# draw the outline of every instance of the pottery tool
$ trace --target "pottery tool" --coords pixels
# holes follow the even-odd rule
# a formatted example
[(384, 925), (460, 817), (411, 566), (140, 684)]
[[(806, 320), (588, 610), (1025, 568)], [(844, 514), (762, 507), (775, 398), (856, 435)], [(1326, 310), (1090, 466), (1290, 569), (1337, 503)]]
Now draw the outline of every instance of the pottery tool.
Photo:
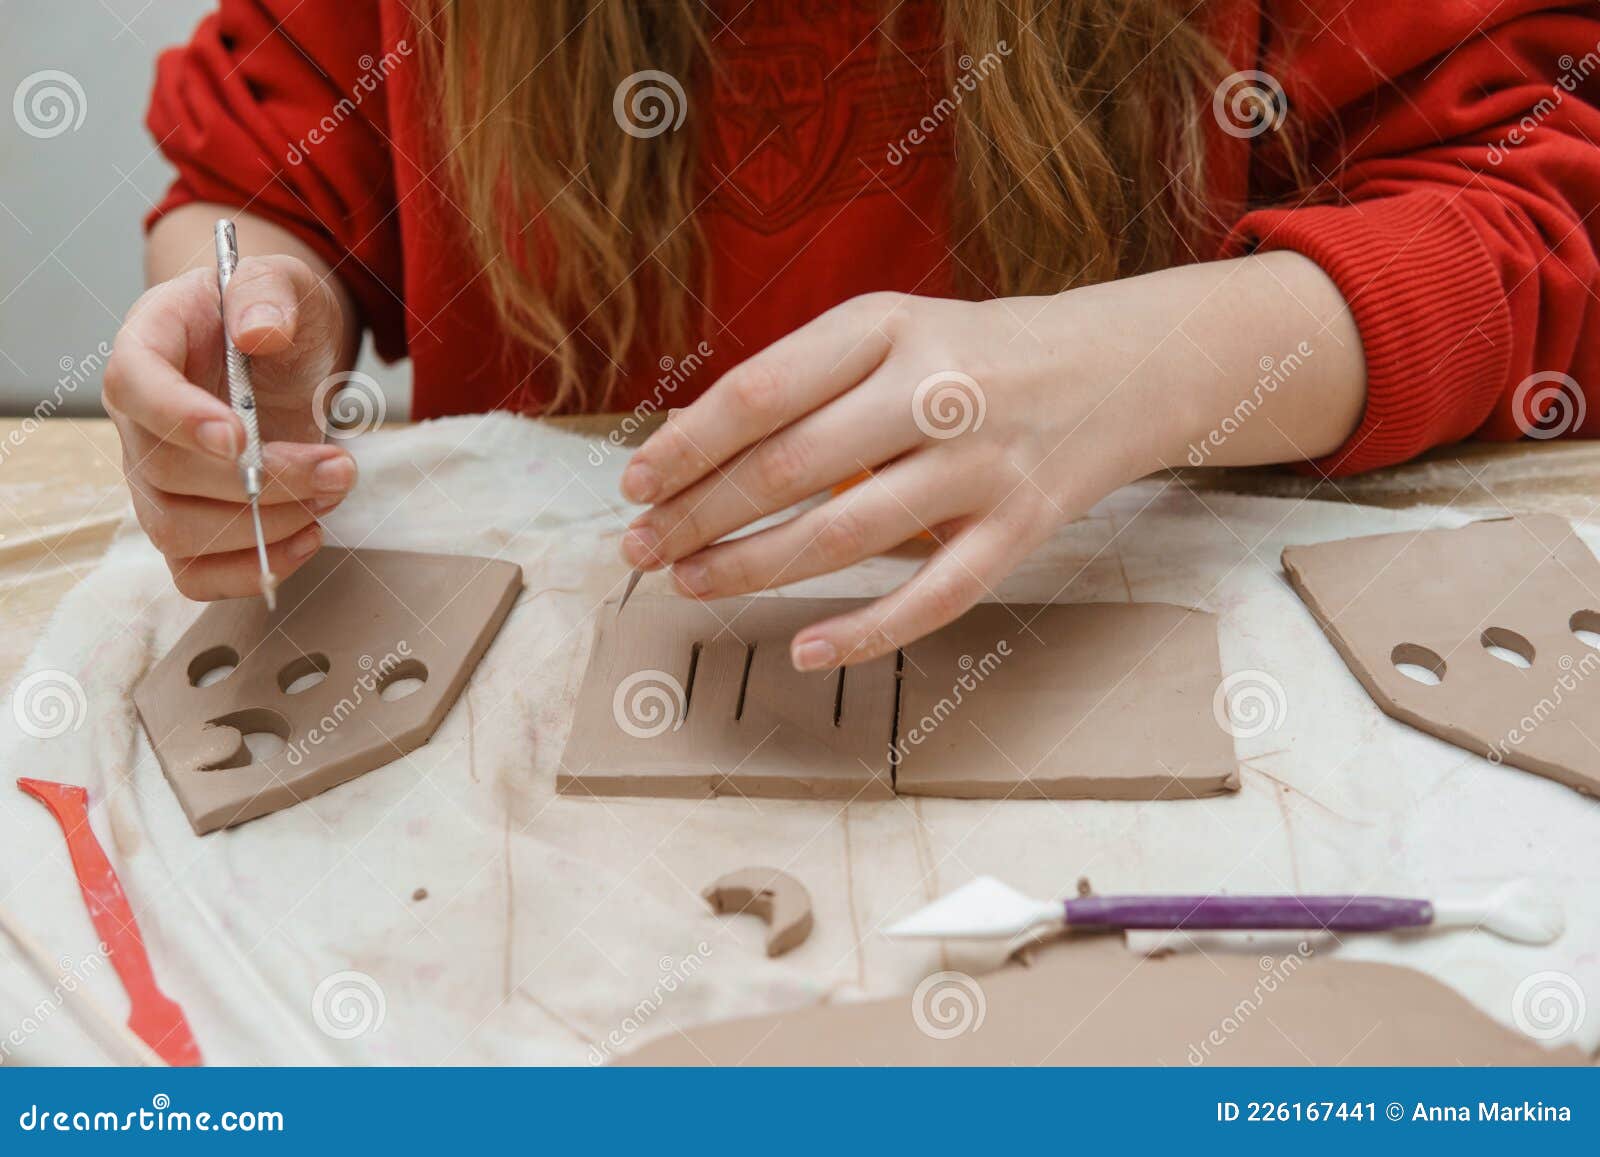
[(1548, 944), (1564, 931), (1564, 916), (1557, 903), (1526, 881), (1509, 882), (1477, 900), (1452, 902), (1355, 895), (1286, 895), (1282, 896), (1170, 895), (1088, 896), (1044, 902), (1024, 895), (991, 877), (979, 877), (887, 929), (888, 934), (899, 938), (1005, 940), (1045, 929), (1271, 930), (1281, 929), (1367, 932), (1480, 927), (1506, 940), (1530, 944)]
[(116, 1063), (123, 1065), (161, 1067), (165, 1063), (142, 1039), (116, 1020), (112, 1014), (79, 983), (67, 984), (60, 965), (48, 957), (41, 945), (4, 910), (0, 908), (0, 932), (11, 941), (20, 957), (41, 984), (49, 990)]
[[(230, 406), (240, 418), (246, 433), (245, 448), (237, 461), (250, 506), (260, 571), (260, 588), (269, 610), (276, 610), (276, 579), (269, 567), (260, 511), (260, 497), (262, 486), (262, 452), (249, 357), (237, 348), (228, 331), (224, 309), (222, 324), (225, 352), (226, 372)], [(214, 229), (220, 302), (238, 262), (235, 225), (229, 219), (218, 219)]]
[(616, 613), (619, 615), (633, 593), (642, 577), (643, 572), (642, 568), (635, 567), (631, 572), (623, 595), (619, 603)]
[(16, 785), (50, 809), (63, 831), (73, 867), (92, 922), (127, 993), (131, 1004), (127, 1027), (165, 1062), (172, 1065), (200, 1065), (200, 1051), (181, 1008), (159, 989), (134, 914), (116, 874), (92, 830), (87, 813), (88, 795), (82, 787), (21, 777)]

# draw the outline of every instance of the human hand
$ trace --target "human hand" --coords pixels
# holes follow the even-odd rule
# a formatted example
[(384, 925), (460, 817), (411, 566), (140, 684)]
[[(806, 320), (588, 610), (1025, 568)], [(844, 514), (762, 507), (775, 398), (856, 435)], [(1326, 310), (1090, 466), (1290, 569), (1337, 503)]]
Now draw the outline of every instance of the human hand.
[[(152, 287), (132, 306), (117, 336), (104, 374), (103, 401), (121, 436), (124, 469), (138, 521), (168, 563), (178, 590), (191, 599), (212, 600), (258, 593), (259, 571), (252, 521), (236, 460), (245, 443), (243, 425), (227, 404), (224, 349), (215, 270), (198, 267)], [(230, 282), (224, 306), (235, 344), (252, 358), (252, 379), (263, 446), (262, 523), (271, 571), (282, 581), (315, 553), (323, 539), (317, 518), (335, 508), (355, 484), (356, 465), (344, 447), (324, 443), (317, 389), (337, 366), (346, 321), (337, 292), (296, 256), (277, 255), (242, 259)]]
[[(1111, 357), (1086, 356), (1091, 346), (1114, 346), (1090, 302), (1064, 296), (969, 303), (877, 293), (842, 304), (734, 369), (654, 434), (635, 455), (622, 478), (624, 495), (654, 504), (623, 538), (624, 558), (652, 570), (670, 563), (677, 587), (695, 598), (718, 598), (777, 586), (849, 566), (930, 530), (939, 543), (925, 564), (899, 589), (851, 613), (808, 627), (793, 640), (792, 661), (803, 670), (869, 661), (949, 622), (980, 600), (1060, 525), (1121, 484), (1156, 468), (1165, 449), (1165, 428), (1143, 382), (1124, 385)], [(869, 479), (771, 528), (726, 542), (723, 536), (871, 469)]]
[[(625, 498), (654, 505), (633, 523), (621, 544), (625, 560), (650, 570), (670, 565), (679, 590), (696, 598), (718, 598), (775, 587), (849, 566), (929, 531), (939, 545), (900, 588), (854, 611), (804, 628), (791, 643), (791, 659), (802, 671), (865, 662), (949, 623), (985, 596), (1051, 533), (1114, 489), (1165, 466), (1182, 464), (1197, 439), (1206, 439), (1206, 461), (1219, 466), (1297, 460), (1329, 453), (1355, 429), (1365, 400), (1365, 368), (1359, 335), (1339, 290), (1318, 266), (1294, 252), (1191, 265), (1040, 297), (967, 302), (877, 293), (845, 302), (734, 368), (692, 404), (676, 413), (636, 452), (621, 480)], [(774, 526), (730, 540), (726, 535), (870, 470), (871, 478)], [(1293, 372), (1262, 377), (1264, 368), (1281, 362)]]

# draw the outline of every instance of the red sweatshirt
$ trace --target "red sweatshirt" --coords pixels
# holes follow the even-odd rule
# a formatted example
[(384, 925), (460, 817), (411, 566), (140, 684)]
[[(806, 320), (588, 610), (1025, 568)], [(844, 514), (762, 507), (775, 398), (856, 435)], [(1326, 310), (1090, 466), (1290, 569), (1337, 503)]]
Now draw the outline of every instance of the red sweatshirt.
[[(1368, 364), (1365, 418), (1346, 446), (1314, 466), (1337, 475), (1403, 460), (1431, 446), (1472, 435), (1512, 440), (1531, 428), (1600, 435), (1600, 405), (1585, 406), (1581, 387), (1600, 382), (1600, 216), (1600, 9), (1529, 0), (1211, 0), (1205, 21), (1237, 69), (1265, 72), (1286, 96), (1285, 130), (1230, 133), (1207, 117), (1215, 258), (1268, 249), (1298, 250), (1328, 271), (1355, 313)], [(161, 57), (147, 123), (179, 177), (155, 215), (195, 199), (237, 205), (294, 230), (329, 261), (349, 286), (384, 358), (412, 357), (415, 417), (540, 404), (550, 386), (533, 358), (505, 341), (461, 238), (464, 222), (447, 197), (440, 162), (420, 129), (433, 98), (420, 88), (406, 0), (224, 0), (189, 43)], [(659, 394), (658, 378), (672, 374), (671, 404), (683, 405), (729, 367), (843, 299), (878, 289), (950, 295), (951, 124), (935, 117), (920, 143), (908, 135), (951, 90), (940, 61), (935, 0), (906, 0), (894, 25), (899, 51), (878, 51), (881, 0), (755, 0), (727, 6), (715, 42), (726, 61), (710, 91), (687, 93), (688, 115), (706, 118), (701, 170), (716, 177), (701, 210), (714, 286), (698, 352), (643, 350), (627, 354), (626, 406)], [(1318, 190), (1306, 199), (1283, 170), (1280, 132), (1293, 128)]]

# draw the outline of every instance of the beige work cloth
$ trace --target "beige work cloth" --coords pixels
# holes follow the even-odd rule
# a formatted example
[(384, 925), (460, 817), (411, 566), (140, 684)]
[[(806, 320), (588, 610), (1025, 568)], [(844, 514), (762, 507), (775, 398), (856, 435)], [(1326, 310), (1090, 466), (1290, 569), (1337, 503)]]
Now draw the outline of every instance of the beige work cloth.
[[(1326, 503), (1195, 495), (1174, 481), (1147, 481), (1119, 491), (1059, 534), (997, 592), (1018, 601), (1158, 600), (1218, 612), (1223, 670), (1267, 672), (1283, 689), (1277, 726), (1238, 743), (1243, 789), (1235, 796), (1174, 803), (909, 800), (852, 805), (752, 800), (599, 800), (556, 797), (553, 784), (598, 606), (623, 586), (615, 540), (632, 511), (616, 495), (625, 451), (507, 416), (448, 419), (356, 440), (362, 483), (327, 523), (338, 544), (490, 555), (521, 563), (527, 588), (462, 696), (431, 742), (404, 758), (301, 805), (203, 839), (192, 835), (138, 724), (128, 691), (199, 613), (173, 590), (165, 565), (130, 523), (98, 566), (65, 600), (19, 676), (67, 674), (83, 691), (62, 734), (40, 739), (19, 728), (17, 695), (0, 715), (0, 760), (8, 773), (82, 783), (92, 794), (94, 826), (133, 901), (160, 981), (186, 1011), (210, 1063), (592, 1063), (678, 1026), (817, 1003), (905, 993), (936, 967), (983, 968), (994, 955), (889, 941), (881, 928), (936, 896), (985, 872), (1039, 896), (1068, 894), (1083, 875), (1100, 891), (1472, 893), (1514, 876), (1532, 877), (1566, 899), (1569, 932), (1553, 947), (1520, 947), (1471, 931), (1423, 938), (1353, 937), (1319, 950), (1413, 965), (1454, 986), (1500, 1021), (1548, 1034), (1552, 994), (1584, 1006), (1552, 1040), (1600, 1041), (1600, 909), (1591, 900), (1600, 869), (1600, 805), (1552, 782), (1472, 756), (1383, 716), (1344, 667), (1279, 573), (1283, 545), (1467, 520), (1492, 511), (1386, 511)], [(83, 966), (96, 944), (57, 826), (43, 807), (8, 787), (0, 792), (0, 903), (105, 1005), (123, 1015), (127, 1001), (109, 967)], [(757, 920), (713, 915), (698, 892), (717, 875), (753, 864), (784, 868), (806, 884), (815, 902), (815, 931), (797, 951), (768, 960)], [(97, 1050), (6, 950), (0, 952), (0, 1062), (95, 1062)], [(886, 590), (918, 564), (910, 554), (790, 588), (794, 593), (858, 595)]]

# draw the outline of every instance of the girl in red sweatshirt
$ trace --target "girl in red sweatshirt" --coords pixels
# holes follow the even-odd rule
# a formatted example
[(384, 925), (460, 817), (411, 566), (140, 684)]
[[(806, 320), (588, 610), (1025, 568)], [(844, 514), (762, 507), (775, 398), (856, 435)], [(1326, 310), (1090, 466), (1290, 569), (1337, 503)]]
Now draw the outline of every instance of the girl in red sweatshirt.
[[(412, 359), (415, 417), (474, 411), (676, 410), (626, 465), (623, 495), (647, 507), (622, 540), (629, 563), (670, 570), (694, 598), (747, 593), (842, 568), (930, 530), (938, 546), (910, 581), (860, 611), (804, 629), (792, 656), (806, 670), (867, 660), (946, 623), (989, 592), (1036, 544), (1115, 487), (1166, 465), (1298, 462), (1331, 476), (1393, 463), (1451, 439), (1594, 433), (1582, 386), (1600, 380), (1596, 199), (1600, 186), (1600, 17), (1594, 5), (1521, 0), (768, 0), (475, 0), (225, 0), (187, 45), (162, 57), (147, 123), (179, 177), (150, 219), (147, 293), (129, 314), (105, 378), (105, 401), (121, 429), (136, 510), (186, 595), (204, 600), (253, 592), (252, 535), (233, 461), (243, 432), (218, 394), (222, 359), (209, 238), (217, 215), (235, 217), (245, 255), (223, 305), (234, 340), (253, 356), (269, 476), (265, 522), (274, 570), (286, 575), (321, 544), (318, 521), (356, 481), (348, 452), (320, 437), (329, 386), (345, 380), (364, 329), (383, 357)], [(758, 518), (830, 490), (833, 496), (761, 531), (734, 536)]]

